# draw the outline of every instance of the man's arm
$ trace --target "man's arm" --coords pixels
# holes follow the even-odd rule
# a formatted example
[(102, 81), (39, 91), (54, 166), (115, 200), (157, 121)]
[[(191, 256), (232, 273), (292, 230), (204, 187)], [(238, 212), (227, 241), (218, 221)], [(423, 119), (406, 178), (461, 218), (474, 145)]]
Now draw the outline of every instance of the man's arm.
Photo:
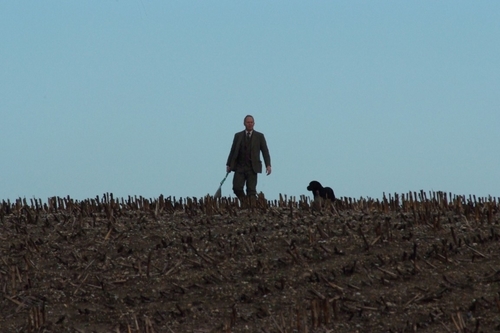
[(232, 167), (233, 161), (236, 156), (235, 154), (237, 154), (236, 150), (237, 144), (237, 137), (238, 133), (237, 132), (234, 136), (233, 141), (228, 158), (226, 164), (226, 170), (227, 172), (231, 172), (232, 171)]
[(271, 160), (269, 152), (264, 134), (261, 134), (260, 146), (260, 150), (262, 153), (264, 160), (264, 161), (266, 168), (266, 174), (269, 175), (270, 175), (272, 170), (271, 165)]

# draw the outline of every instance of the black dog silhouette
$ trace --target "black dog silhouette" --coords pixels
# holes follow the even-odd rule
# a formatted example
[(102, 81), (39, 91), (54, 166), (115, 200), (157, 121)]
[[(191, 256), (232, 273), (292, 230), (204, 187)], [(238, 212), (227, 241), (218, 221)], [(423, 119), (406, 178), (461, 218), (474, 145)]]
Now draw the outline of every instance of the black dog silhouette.
[(336, 199), (335, 196), (333, 189), (329, 187), (324, 187), (317, 181), (311, 181), (306, 189), (312, 192), (315, 199), (316, 200), (320, 198), (325, 199), (327, 199), (333, 202)]

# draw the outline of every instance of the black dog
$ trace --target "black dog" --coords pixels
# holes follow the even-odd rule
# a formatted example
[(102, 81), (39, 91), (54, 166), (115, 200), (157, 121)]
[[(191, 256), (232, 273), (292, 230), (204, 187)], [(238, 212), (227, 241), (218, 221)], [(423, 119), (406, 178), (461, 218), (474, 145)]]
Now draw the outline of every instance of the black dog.
[(333, 189), (329, 187), (324, 187), (317, 181), (311, 181), (308, 187), (307, 186), (307, 190), (312, 191), (315, 199), (316, 200), (320, 198), (324, 199), (328, 199), (333, 202), (336, 199), (334, 193)]

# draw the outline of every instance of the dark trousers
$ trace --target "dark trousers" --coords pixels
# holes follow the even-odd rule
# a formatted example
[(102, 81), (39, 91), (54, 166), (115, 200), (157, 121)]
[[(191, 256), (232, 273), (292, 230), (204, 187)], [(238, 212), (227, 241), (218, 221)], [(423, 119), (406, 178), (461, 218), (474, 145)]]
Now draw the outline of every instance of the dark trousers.
[(257, 173), (254, 172), (251, 167), (245, 167), (243, 168), (238, 168), (235, 172), (233, 179), (233, 191), (237, 197), (241, 199), (245, 196), (244, 187), (246, 182), (246, 190), (248, 197), (255, 197), (257, 193), (256, 189), (257, 183)]

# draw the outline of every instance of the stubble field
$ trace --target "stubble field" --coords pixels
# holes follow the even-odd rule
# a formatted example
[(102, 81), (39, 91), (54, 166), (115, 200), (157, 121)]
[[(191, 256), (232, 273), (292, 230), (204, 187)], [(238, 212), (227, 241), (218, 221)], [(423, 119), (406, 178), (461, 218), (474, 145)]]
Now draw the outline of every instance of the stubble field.
[(83, 201), (54, 197), (46, 201), (21, 199), (0, 204), (0, 332), (197, 332), (266, 332), (270, 333), (315, 332), (500, 332), (500, 200), (496, 198), (478, 198), (439, 192), (390, 195), (382, 200), (341, 198), (333, 205), (319, 207), (304, 197), (299, 199), (283, 197), (273, 202), (260, 198), (255, 208), (241, 209), (233, 199), (153, 198), (134, 197), (115, 199), (109, 194)]

